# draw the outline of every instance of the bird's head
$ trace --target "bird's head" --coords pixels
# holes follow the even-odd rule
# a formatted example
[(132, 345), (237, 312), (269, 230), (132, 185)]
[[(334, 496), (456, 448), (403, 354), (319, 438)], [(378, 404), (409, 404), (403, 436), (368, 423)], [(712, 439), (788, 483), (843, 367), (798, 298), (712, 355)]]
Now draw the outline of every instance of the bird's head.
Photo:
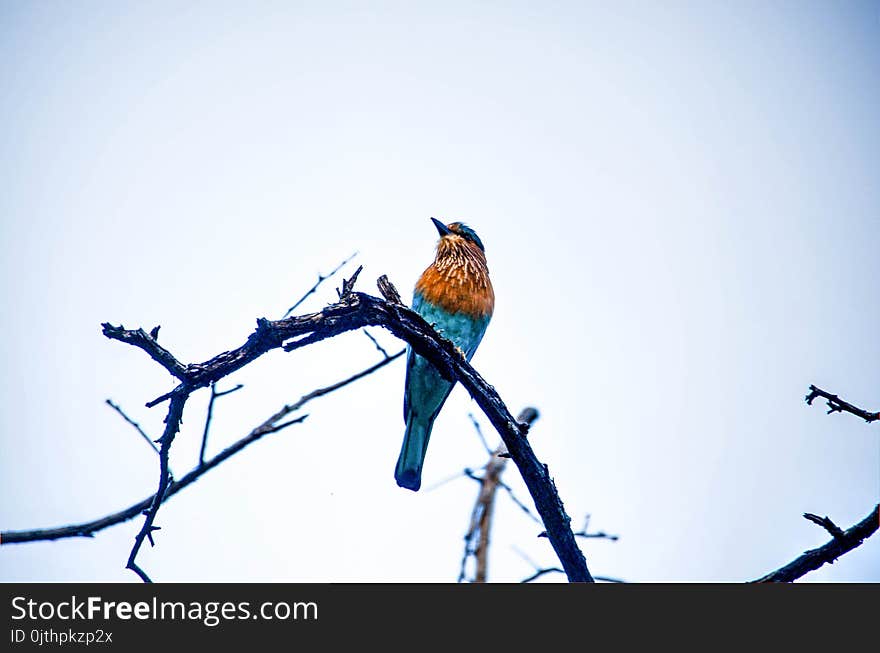
[(446, 224), (432, 217), (431, 219), (440, 234), (441, 240), (441, 245), (445, 244), (455, 246), (459, 246), (467, 244), (477, 247), (481, 252), (485, 252), (484, 246), (478, 235), (472, 228), (461, 222), (455, 222)]

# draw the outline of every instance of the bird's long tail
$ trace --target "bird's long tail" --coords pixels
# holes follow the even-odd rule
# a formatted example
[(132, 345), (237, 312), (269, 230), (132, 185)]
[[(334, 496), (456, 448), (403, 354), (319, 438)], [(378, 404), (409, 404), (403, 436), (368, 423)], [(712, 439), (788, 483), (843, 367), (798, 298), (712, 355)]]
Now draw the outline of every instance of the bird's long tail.
[(414, 491), (418, 491), (421, 484), (422, 469), (433, 424), (433, 420), (425, 421), (419, 419), (411, 413), (406, 423), (406, 428), (402, 446), (395, 470), (395, 478), (399, 486)]

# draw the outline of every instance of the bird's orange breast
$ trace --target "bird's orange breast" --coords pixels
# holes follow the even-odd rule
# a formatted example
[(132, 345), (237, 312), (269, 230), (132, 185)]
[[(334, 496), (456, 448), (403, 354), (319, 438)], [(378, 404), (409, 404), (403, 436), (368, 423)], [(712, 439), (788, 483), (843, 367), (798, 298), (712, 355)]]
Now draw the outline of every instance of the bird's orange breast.
[(472, 250), (469, 245), (461, 245), (468, 249), (458, 251), (438, 249), (436, 261), (424, 271), (414, 289), (421, 294), (424, 299), (450, 313), (462, 313), (477, 319), (490, 317), (494, 309), (495, 297), (483, 254)]

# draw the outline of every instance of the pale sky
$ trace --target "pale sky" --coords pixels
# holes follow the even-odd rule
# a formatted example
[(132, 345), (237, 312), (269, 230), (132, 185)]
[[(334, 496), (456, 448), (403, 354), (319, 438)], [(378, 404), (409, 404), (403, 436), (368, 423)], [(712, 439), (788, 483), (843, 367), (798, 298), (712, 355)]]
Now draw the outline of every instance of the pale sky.
[[(5, 0), (0, 6), (0, 259), (3, 296), (0, 389), (0, 529), (29, 529), (92, 520), (150, 495), (157, 485), (157, 457), (103, 401), (111, 397), (156, 438), (166, 409), (143, 404), (173, 387), (171, 376), (140, 351), (101, 336), (100, 322), (161, 329), (160, 342), (184, 362), (200, 362), (243, 343), (259, 317), (278, 318), (317, 278), (357, 250), (361, 291), (377, 294), (375, 278), (386, 273), (406, 297), (433, 255), (436, 234), (429, 217), (468, 222), (484, 241), (497, 299), (496, 312), (473, 364), (515, 412), (530, 404), (542, 411), (529, 439), (550, 470), (576, 528), (591, 513), (591, 528), (620, 535), (620, 541), (582, 541), (592, 573), (632, 581), (742, 581), (759, 577), (830, 538), (800, 514), (813, 511), (847, 528), (867, 515), (880, 496), (879, 427), (802, 401), (811, 382), (869, 410), (880, 410), (878, 302), (880, 6), (877, 2), (507, 3), (87, 2), (39, 3)], [(435, 424), (419, 494), (398, 488), (392, 474), (403, 434), (403, 360), (306, 408), (309, 419), (247, 449), (162, 506), (155, 549), (143, 548), (138, 561), (156, 581), (455, 581), (477, 485), (464, 477), (427, 489), (486, 459), (467, 414), (475, 411), (492, 445), (499, 439), (462, 388), (456, 389)], [(290, 354), (275, 350), (219, 384), (246, 388), (217, 404), (209, 455), (242, 436), (284, 404), (376, 362), (379, 353), (363, 334), (351, 333)], [(124, 567), (139, 518), (84, 539), (0, 547), (0, 580), (137, 581)], [(492, 536), (490, 580), (517, 581), (556, 561), (538, 526), (501, 495)], [(880, 536), (807, 578), (812, 581), (880, 581)], [(188, 402), (171, 465), (182, 476), (196, 461), (208, 394), (202, 389)], [(300, 310), (315, 311), (336, 297), (333, 280)], [(523, 501), (528, 495), (512, 465), (504, 477)], [(373, 331), (389, 352), (401, 346), (388, 332)]]

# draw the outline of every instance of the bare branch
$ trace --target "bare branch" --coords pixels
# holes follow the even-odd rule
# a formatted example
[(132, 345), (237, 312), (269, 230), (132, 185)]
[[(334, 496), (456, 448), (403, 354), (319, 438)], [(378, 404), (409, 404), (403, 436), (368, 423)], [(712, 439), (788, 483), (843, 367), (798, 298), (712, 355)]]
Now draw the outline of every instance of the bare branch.
[[(245, 436), (189, 472), (179, 480), (170, 483), (165, 496), (165, 501), (196, 481), (203, 475), (263, 437), (304, 420), (305, 415), (283, 423), (278, 423), (283, 419), (303, 406), (310, 400), (342, 388), (384, 367), (403, 354), (403, 350), (343, 380), (326, 387), (317, 389), (304, 395), (293, 404), (284, 406)], [(21, 531), (7, 531), (0, 534), (0, 544), (5, 545), (38, 541), (55, 540), (73, 537), (92, 537), (101, 530), (129, 520), (143, 513), (151, 507), (156, 495), (153, 495), (123, 510), (89, 522), (59, 527)]]
[[(837, 558), (861, 545), (863, 541), (875, 533), (880, 525), (880, 505), (877, 505), (865, 519), (847, 530), (837, 534), (833, 529), (840, 530), (829, 519), (827, 525), (823, 519), (810, 514), (807, 518), (832, 532), (833, 539), (820, 547), (806, 551), (793, 561), (753, 582), (792, 582), (812, 571), (818, 569), (826, 563), (833, 563)], [(829, 530), (829, 525), (834, 528)]]
[(152, 438), (147, 435), (137, 422), (133, 420), (116, 404), (109, 398), (104, 401), (105, 403), (112, 408), (128, 423), (136, 429), (136, 430), (156, 454), (159, 454), (159, 450), (156, 446)]
[(283, 317), (286, 318), (297, 308), (311, 295), (316, 292), (319, 286), (325, 281), (333, 277), (348, 263), (359, 253), (354, 251), (354, 253), (337, 265), (331, 272), (326, 275), (319, 274), (318, 279), (314, 285), (298, 300), (286, 311)]
[(199, 454), (199, 466), (203, 465), (209, 431), (212, 419), (214, 403), (216, 399), (240, 390), (244, 386), (240, 384), (221, 392), (216, 392), (216, 384), (211, 384), (211, 395), (209, 401), (204, 429)]
[(387, 352), (376, 339), (367, 329), (363, 329), (364, 334), (369, 338), (380, 353), (386, 358), (389, 356)]
[(809, 392), (805, 398), (807, 404), (811, 405), (814, 400), (820, 397), (825, 399), (828, 407), (828, 414), (836, 412), (847, 412), (863, 419), (868, 423), (880, 420), (880, 412), (873, 413), (855, 406), (841, 399), (836, 395), (827, 392), (813, 385), (809, 385)]

